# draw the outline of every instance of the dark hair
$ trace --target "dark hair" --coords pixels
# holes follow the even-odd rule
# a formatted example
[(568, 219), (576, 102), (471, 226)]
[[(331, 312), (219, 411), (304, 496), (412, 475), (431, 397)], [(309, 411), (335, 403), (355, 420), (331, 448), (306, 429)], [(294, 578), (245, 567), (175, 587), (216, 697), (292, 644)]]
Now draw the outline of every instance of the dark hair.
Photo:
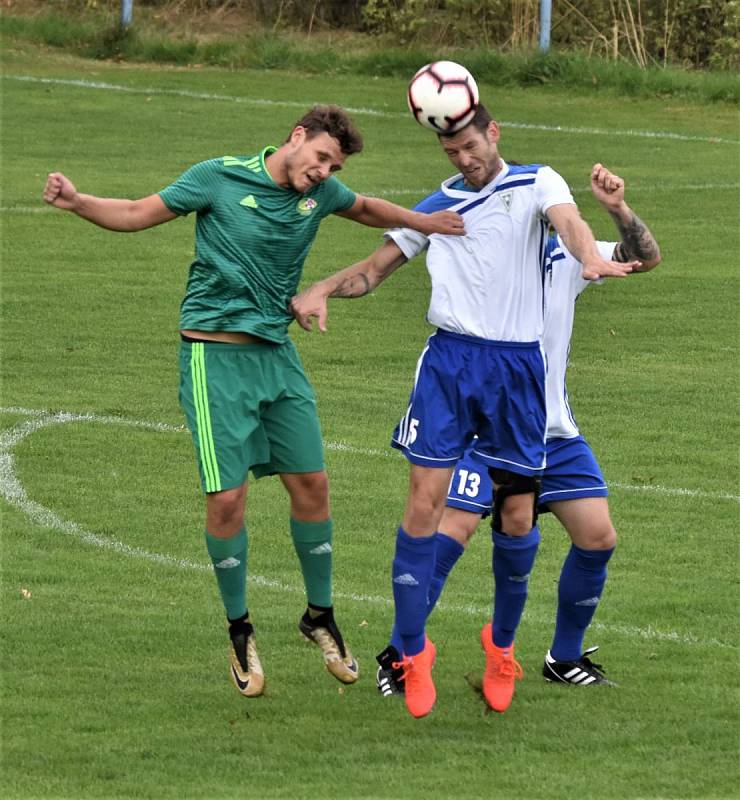
[(363, 148), (362, 136), (345, 110), (337, 106), (328, 105), (326, 106), (314, 106), (299, 120), (294, 124), (293, 129), (300, 126), (306, 130), (308, 139), (325, 132), (338, 141), (343, 154), (347, 156), (361, 152)]
[(489, 124), (492, 120), (490, 113), (483, 104), (479, 103), (476, 108), (474, 115), (469, 123), (462, 128), (452, 133), (438, 133), (439, 138), (445, 138), (453, 136), (473, 125), (479, 133), (485, 133), (488, 128)]

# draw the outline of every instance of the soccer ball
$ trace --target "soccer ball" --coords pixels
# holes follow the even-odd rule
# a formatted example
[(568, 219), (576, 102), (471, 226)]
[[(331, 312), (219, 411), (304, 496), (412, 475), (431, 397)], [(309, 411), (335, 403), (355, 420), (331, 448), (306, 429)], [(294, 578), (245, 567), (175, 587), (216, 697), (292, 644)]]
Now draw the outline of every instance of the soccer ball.
[(424, 66), (413, 76), (408, 87), (407, 96), (408, 106), (418, 123), (438, 133), (451, 134), (461, 129), (470, 122), (474, 115), (479, 99), (477, 84), (468, 70), (461, 65), (450, 61), (438, 61)]

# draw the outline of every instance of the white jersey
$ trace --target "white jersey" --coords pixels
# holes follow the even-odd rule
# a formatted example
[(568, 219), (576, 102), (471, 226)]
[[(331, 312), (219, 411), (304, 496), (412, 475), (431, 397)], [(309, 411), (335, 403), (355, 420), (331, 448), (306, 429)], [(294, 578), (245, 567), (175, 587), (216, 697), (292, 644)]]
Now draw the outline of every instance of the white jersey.
[(575, 203), (563, 177), (549, 167), (540, 165), (512, 166), (505, 164), (503, 168), (489, 184), (477, 191), (456, 188), (463, 176), (457, 175), (445, 181), (440, 189), (416, 206), (417, 210), (429, 213), (443, 209), (457, 211), (464, 216), (466, 232), (462, 237), (436, 234), (427, 237), (407, 228), (394, 229), (384, 234), (397, 244), (408, 260), (427, 249), (426, 264), (431, 278), (432, 292), (427, 317), (429, 323), (447, 331), (503, 342), (540, 342), (543, 335), (543, 283), (548, 226), (546, 213), (550, 206)]
[[(547, 438), (573, 438), (580, 434), (569, 405), (566, 384), (566, 376), (575, 311), (575, 302), (583, 291), (592, 283), (601, 283), (602, 281), (588, 281), (582, 277), (582, 265), (567, 249), (559, 237), (551, 237), (547, 251), (544, 291), (545, 303), (545, 324), (543, 344), (547, 362), (546, 393), (547, 421)], [(597, 245), (599, 253), (604, 259), (612, 259), (616, 243), (599, 241)]]

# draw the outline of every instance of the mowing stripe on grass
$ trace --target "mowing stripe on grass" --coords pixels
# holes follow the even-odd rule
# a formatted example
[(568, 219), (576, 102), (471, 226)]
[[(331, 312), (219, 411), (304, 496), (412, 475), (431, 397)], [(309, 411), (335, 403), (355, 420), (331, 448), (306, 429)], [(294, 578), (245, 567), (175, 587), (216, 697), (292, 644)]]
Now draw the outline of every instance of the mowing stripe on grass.
[[(165, 432), (187, 432), (186, 425), (175, 426), (164, 423), (157, 423), (112, 416), (104, 416), (91, 413), (56, 412), (18, 407), (0, 407), (0, 414), (10, 414), (51, 420), (43, 425), (76, 422), (88, 422), (108, 425), (116, 424)], [(669, 487), (652, 484), (631, 484), (609, 481), (609, 488), (630, 491), (664, 494), (677, 497), (692, 497), (740, 502), (740, 495), (726, 492), (711, 492), (699, 489), (692, 489), (681, 487)], [(383, 450), (358, 447), (341, 441), (335, 442), (323, 441), (325, 449), (336, 452), (374, 457), (402, 457), (397, 451), (390, 448)], [(0, 436), (0, 443), (5, 440)], [(4, 451), (0, 444), (0, 452)]]
[[(148, 87), (134, 87), (106, 82), (75, 79), (44, 78), (26, 75), (1, 75), (2, 79), (50, 85), (60, 85), (87, 89), (129, 93), (134, 94), (184, 97), (194, 99), (237, 103), (249, 105), (306, 109), (320, 101), (287, 101), (171, 89)], [(593, 135), (615, 137), (632, 137), (704, 143), (740, 145), (740, 139), (728, 139), (716, 136), (701, 136), (675, 133), (667, 131), (648, 131), (629, 129), (623, 130), (550, 125), (499, 120), (501, 126), (519, 129), (583, 135)], [(348, 112), (358, 115), (368, 115), (389, 118), (405, 118), (409, 115), (405, 112), (394, 112), (362, 107), (345, 107)]]
[[(90, 421), (125, 425), (158, 431), (181, 432), (184, 428), (164, 424), (62, 412), (48, 413), (35, 411), (30, 414), (33, 418), (18, 424), (0, 433), (0, 493), (7, 502), (19, 510), (36, 524), (74, 537), (87, 544), (124, 555), (183, 570), (211, 573), (211, 565), (153, 552), (129, 545), (117, 539), (94, 533), (73, 522), (64, 520), (53, 511), (30, 499), (15, 473), (15, 461), (12, 451), (17, 444), (35, 432), (51, 425)], [(713, 646), (734, 650), (734, 645), (714, 639), (701, 639), (691, 632), (661, 631), (650, 626), (646, 628), (616, 624), (595, 623), (592, 627), (627, 637), (670, 642), (684, 645)], [(486, 618), (490, 611), (490, 605), (440, 603), (439, 607), (455, 613)], [(392, 606), (392, 600), (388, 597), (347, 592), (334, 592), (337, 598), (365, 604)], [(285, 592), (303, 594), (303, 586), (285, 584), (259, 575), (250, 574), (249, 580), (254, 584)], [(548, 626), (552, 624), (551, 617), (526, 613), (527, 620), (538, 625)], [(0, 409), (0, 413), (20, 413), (24, 409)]]

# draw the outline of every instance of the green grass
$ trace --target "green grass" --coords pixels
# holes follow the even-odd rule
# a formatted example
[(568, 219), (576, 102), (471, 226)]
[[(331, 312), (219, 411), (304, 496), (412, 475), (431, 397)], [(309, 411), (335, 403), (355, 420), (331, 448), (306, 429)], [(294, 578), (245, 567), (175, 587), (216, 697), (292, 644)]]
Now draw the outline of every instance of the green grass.
[(328, 33), (309, 36), (265, 30), (245, 19), (230, 24), (202, 20), (202, 24), (213, 26), (213, 30), (201, 30), (196, 22), (178, 24), (144, 6), (138, 7), (134, 26), (121, 32), (117, 13), (90, 6), (83, 10), (46, 8), (23, 14), (16, 8), (5, 12), (2, 17), (3, 34), (12, 43), (29, 43), (63, 49), (88, 58), (133, 62), (156, 62), (164, 64), (221, 66), (236, 69), (283, 69), (287, 67), (316, 75), (353, 75), (397, 77), (407, 80), (421, 65), (444, 58), (462, 61), (478, 79), (499, 87), (554, 87), (589, 94), (595, 90), (619, 97), (685, 97), (704, 102), (740, 103), (740, 88), (735, 71), (693, 71), (674, 66), (642, 69), (635, 64), (589, 56), (586, 52), (502, 52), (489, 48), (472, 47), (460, 48), (416, 45), (400, 48), (397, 41), (356, 33)]
[[(189, 439), (176, 400), (177, 311), (193, 246), (191, 220), (130, 236), (111, 234), (41, 205), (40, 194), (47, 171), (63, 169), (84, 192), (135, 197), (160, 189), (196, 160), (226, 153), (245, 154), (283, 138), (307, 102), (324, 99), (383, 113), (356, 113), (367, 147), (342, 173), (350, 187), (410, 204), (450, 172), (435, 141), (404, 114), (403, 78), (316, 77), (304, 72), (162, 68), (91, 62), (15, 44), (3, 53), (2, 226), (2, 556), (3, 796), (10, 798), (572, 798), (730, 798), (737, 790), (737, 561), (738, 485), (737, 276), (739, 173), (736, 114), (726, 107), (636, 98), (625, 105), (548, 89), (481, 88), (500, 118), (510, 123), (612, 130), (613, 134), (503, 126), (502, 154), (523, 161), (545, 160), (565, 175), (599, 237), (613, 238), (613, 228), (587, 195), (588, 167), (599, 159), (625, 176), (632, 206), (656, 231), (665, 261), (653, 274), (590, 289), (578, 303), (569, 387), (578, 418), (613, 486), (611, 508), (621, 541), (590, 638), (620, 689), (578, 692), (547, 685), (537, 675), (552, 632), (557, 575), (568, 541), (553, 519), (543, 518), (543, 543), (517, 645), (527, 675), (506, 715), (487, 714), (476, 688), (483, 667), (477, 636), (491, 603), (490, 546), (484, 526), (453, 574), (429, 630), (438, 645), (438, 705), (431, 717), (414, 722), (400, 704), (380, 701), (372, 677), (373, 654), (384, 646), (391, 620), (389, 565), (408, 480), (405, 462), (387, 450), (389, 433), (406, 404), (415, 362), (426, 335), (427, 276), (419, 259), (366, 299), (331, 303), (328, 335), (293, 333), (318, 394), (322, 422), (327, 448), (336, 531), (336, 590), (339, 621), (365, 672), (359, 684), (340, 690), (296, 631), (304, 597), (287, 527), (287, 503), (276, 479), (250, 487), (250, 603), (269, 686), (265, 698), (245, 702), (228, 683), (220, 605), (203, 546), (201, 502)], [(307, 283), (366, 254), (379, 243), (379, 233), (335, 218), (325, 223), (306, 267)], [(40, 425), (41, 410), (91, 413), (92, 420)], [(120, 93), (37, 79), (96, 81), (135, 89)], [(279, 101), (275, 106), (186, 96), (182, 92)], [(662, 131), (697, 139), (645, 138), (629, 131)], [(162, 430), (126, 424), (135, 421), (163, 424)]]

